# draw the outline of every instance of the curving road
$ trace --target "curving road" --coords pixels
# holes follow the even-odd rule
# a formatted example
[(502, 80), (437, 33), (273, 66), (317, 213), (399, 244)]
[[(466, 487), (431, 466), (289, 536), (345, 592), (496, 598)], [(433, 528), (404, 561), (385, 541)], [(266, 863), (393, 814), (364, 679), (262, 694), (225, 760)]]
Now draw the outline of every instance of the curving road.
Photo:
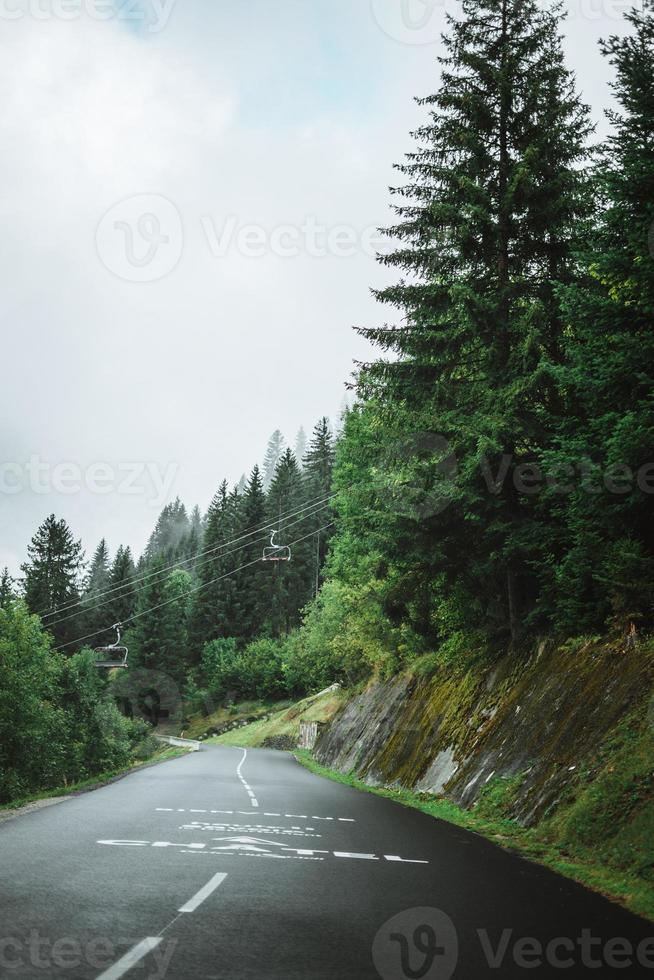
[(285, 753), (204, 746), (201, 752), (133, 773), (114, 784), (0, 824), (0, 977), (117, 980), (121, 977), (223, 980), (348, 980), (432, 980), (502, 978), (654, 977), (654, 927), (577, 885), (507, 853), (479, 837), (389, 801), (316, 777)]

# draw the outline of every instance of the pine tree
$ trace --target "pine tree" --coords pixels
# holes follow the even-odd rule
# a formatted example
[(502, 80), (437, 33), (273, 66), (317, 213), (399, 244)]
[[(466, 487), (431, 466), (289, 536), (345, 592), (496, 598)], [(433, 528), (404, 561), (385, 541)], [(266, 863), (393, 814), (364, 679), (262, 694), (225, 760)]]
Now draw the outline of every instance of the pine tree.
[(316, 574), (314, 581), (319, 582), (318, 570), (323, 567), (332, 533), (331, 529), (323, 529), (330, 521), (329, 497), (332, 487), (332, 478), (335, 455), (334, 439), (328, 417), (322, 417), (314, 428), (311, 440), (303, 462), (303, 470), (305, 485), (306, 504), (310, 508), (307, 529), (315, 531), (315, 558)]
[[(402, 311), (403, 324), (359, 331), (386, 351), (399, 356), (362, 366), (360, 392), (379, 401), (382, 417), (394, 416), (391, 428), (407, 433), (397, 461), (390, 455), (386, 466), (407, 469), (407, 447), (423, 429), (446, 437), (460, 463), (448, 511), (397, 531), (413, 536), (412, 555), (421, 554), (422, 571), (413, 565), (408, 593), (440, 580), (445, 602), (466, 580), (482, 622), (492, 621), (518, 639), (534, 594), (529, 568), (530, 549), (538, 535), (533, 526), (531, 500), (517, 495), (514, 477), (519, 466), (539, 461), (561, 407), (554, 374), (563, 357), (564, 324), (556, 292), (559, 284), (572, 280), (579, 222), (586, 206), (580, 163), (584, 160), (588, 121), (563, 58), (557, 10), (543, 10), (536, 0), (463, 0), (461, 20), (448, 17), (440, 90), (419, 102), (430, 110), (430, 120), (415, 133), (418, 145), (399, 169), (404, 182), (395, 189), (397, 221), (388, 233), (401, 244), (380, 261), (403, 271), (405, 278), (376, 294), (379, 300)], [(490, 493), (483, 473), (497, 474), (506, 458), (509, 462), (502, 484)], [(443, 461), (436, 453), (431, 463), (435, 482)]]
[(43, 614), (44, 627), (54, 636), (56, 645), (66, 644), (80, 636), (81, 617), (78, 613), (78, 607), (63, 609), (79, 602), (79, 576), (83, 563), (82, 543), (75, 540), (66, 520), (50, 515), (40, 526), (28, 546), (28, 561), (22, 565), (25, 600), (31, 612)]
[(111, 584), (109, 552), (106, 540), (103, 537), (95, 551), (85, 578), (82, 597), (81, 614), (84, 635), (90, 635), (101, 629), (113, 625), (114, 619), (109, 623), (110, 612), (108, 604), (110, 598), (108, 594)]
[(294, 455), (299, 467), (301, 467), (307, 448), (307, 437), (304, 428), (301, 426), (296, 434), (294, 446)]
[(234, 562), (236, 545), (227, 546), (236, 537), (238, 494), (230, 494), (226, 479), (212, 500), (207, 513), (202, 549), (204, 554), (197, 572), (199, 589), (194, 595), (189, 629), (191, 656), (195, 663), (199, 662), (204, 644), (211, 640), (228, 636), (233, 621), (234, 585), (232, 579), (222, 577), (238, 563)]
[(15, 597), (14, 586), (14, 579), (10, 576), (8, 568), (5, 566), (0, 577), (0, 609), (7, 608)]
[(117, 550), (110, 572), (110, 592), (108, 596), (107, 615), (107, 621), (111, 620), (112, 624), (127, 622), (134, 613), (136, 601), (135, 570), (130, 548), (121, 546)]
[(152, 560), (149, 578), (145, 580), (139, 592), (134, 618), (126, 637), (132, 663), (140, 667), (165, 673), (181, 682), (184, 678), (189, 659), (187, 637), (190, 601), (188, 593), (193, 586), (190, 574), (182, 569), (168, 570), (164, 557), (160, 555)]
[(174, 502), (165, 506), (158, 519), (145, 551), (145, 558), (148, 563), (157, 557), (162, 556), (170, 563), (184, 556), (184, 545), (188, 538), (191, 527), (186, 508), (178, 497)]
[(564, 293), (569, 321), (569, 362), (561, 373), (568, 397), (567, 418), (559, 428), (559, 442), (550, 465), (575, 468), (584, 460), (591, 476), (573, 483), (573, 490), (555, 500), (566, 524), (565, 544), (550, 567), (549, 593), (558, 599), (544, 609), (563, 629), (579, 631), (600, 629), (608, 616), (626, 622), (644, 615), (650, 620), (654, 593), (654, 526), (651, 503), (654, 450), (654, 134), (654, 2), (646, 0), (642, 10), (632, 10), (626, 17), (634, 30), (626, 37), (611, 37), (602, 47), (615, 70), (614, 90), (619, 109), (608, 114), (613, 127), (594, 175), (600, 206), (599, 220), (585, 256), (587, 278)]
[(184, 559), (187, 560), (184, 567), (189, 571), (193, 571), (195, 564), (195, 560), (202, 547), (204, 531), (204, 524), (200, 508), (196, 505), (192, 511), (189, 520), (189, 531), (183, 544), (182, 550)]
[(267, 498), (268, 519), (277, 530), (276, 543), (292, 546), (291, 562), (270, 563), (266, 594), (268, 605), (266, 620), (269, 630), (273, 636), (280, 636), (288, 632), (299, 623), (301, 611), (312, 596), (314, 581), (314, 543), (306, 536), (312, 527), (312, 518), (301, 513), (305, 500), (305, 483), (293, 453), (288, 448), (279, 461)]
[[(232, 560), (237, 559), (232, 567), (242, 568), (234, 577), (235, 589), (235, 606), (233, 611), (234, 619), (231, 625), (234, 631), (230, 634), (249, 641), (257, 636), (266, 617), (267, 609), (265, 590), (266, 570), (261, 560), (266, 534), (262, 533), (250, 535)], [(266, 498), (259, 466), (255, 466), (242, 496), (239, 500), (238, 521), (238, 533), (242, 536), (265, 526), (267, 517)]]
[(268, 443), (263, 466), (262, 482), (264, 491), (268, 490), (272, 482), (279, 461), (284, 450), (285, 441), (281, 431), (277, 429), (271, 436)]

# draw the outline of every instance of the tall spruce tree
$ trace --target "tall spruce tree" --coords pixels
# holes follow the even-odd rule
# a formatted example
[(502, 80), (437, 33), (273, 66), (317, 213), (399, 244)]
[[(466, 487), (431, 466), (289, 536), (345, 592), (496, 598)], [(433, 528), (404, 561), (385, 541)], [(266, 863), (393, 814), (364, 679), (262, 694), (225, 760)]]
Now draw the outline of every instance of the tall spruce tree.
[(284, 437), (278, 428), (272, 434), (268, 442), (263, 467), (262, 480), (264, 491), (268, 491), (274, 477), (276, 469), (284, 451), (285, 445)]
[(332, 533), (331, 529), (324, 529), (330, 522), (330, 510), (328, 498), (331, 492), (333, 471), (335, 456), (335, 443), (328, 417), (322, 417), (315, 425), (309, 445), (303, 461), (303, 470), (307, 503), (308, 507), (314, 507), (313, 511), (307, 511), (307, 530), (313, 530), (316, 538), (313, 542), (315, 573), (314, 580), (316, 592), (319, 581), (319, 572), (324, 563)]
[(79, 631), (82, 625), (79, 607), (75, 606), (80, 597), (79, 578), (83, 562), (82, 542), (75, 540), (71, 530), (64, 519), (57, 519), (55, 515), (50, 515), (40, 526), (28, 546), (28, 561), (21, 566), (24, 576), (24, 594), (29, 610), (34, 613), (43, 613), (44, 626), (54, 636), (56, 644), (67, 644), (83, 634)]
[[(393, 416), (393, 427), (414, 435), (424, 430), (446, 437), (459, 462), (449, 509), (398, 530), (413, 539), (411, 580), (405, 601), (409, 608), (415, 588), (431, 589), (438, 579), (444, 601), (466, 582), (467, 595), (461, 611), (473, 600), (481, 622), (493, 621), (517, 640), (535, 594), (529, 567), (530, 549), (538, 535), (532, 520), (532, 500), (515, 492), (516, 469), (539, 459), (560, 406), (553, 370), (563, 357), (564, 323), (555, 291), (573, 277), (578, 222), (586, 207), (581, 169), (589, 126), (563, 57), (559, 27), (559, 6), (547, 11), (535, 0), (463, 0), (460, 19), (449, 16), (439, 92), (418, 101), (430, 111), (430, 120), (415, 133), (418, 146), (398, 168), (404, 182), (395, 189), (397, 221), (388, 232), (399, 244), (380, 261), (405, 273), (402, 280), (375, 295), (383, 303), (401, 310), (403, 323), (359, 332), (395, 357), (362, 366), (360, 392), (378, 400), (383, 417)], [(386, 462), (407, 468), (407, 441), (399, 439), (399, 460)], [(431, 465), (436, 483), (444, 460), (434, 452)], [(489, 491), (487, 474), (504, 476)]]
[[(563, 630), (597, 630), (608, 617), (626, 622), (642, 617), (651, 622), (654, 597), (654, 532), (652, 497), (654, 488), (654, 152), (654, 3), (645, 0), (642, 10), (633, 10), (626, 16), (633, 30), (627, 37), (612, 37), (602, 46), (615, 71), (614, 91), (619, 108), (608, 115), (613, 127), (594, 175), (600, 207), (597, 225), (585, 257), (586, 279), (563, 293), (570, 325), (567, 364), (562, 376), (568, 400), (566, 422), (559, 427), (560, 438), (550, 464), (576, 474), (569, 492), (559, 496), (558, 505), (566, 524), (565, 546), (550, 566), (550, 595), (556, 596), (556, 605), (545, 609)], [(584, 462), (586, 477), (579, 479), (579, 462)]]
[(148, 562), (157, 557), (162, 556), (169, 562), (185, 557), (185, 544), (188, 540), (191, 526), (185, 506), (177, 497), (174, 502), (165, 506), (160, 514), (153, 532), (148, 542), (145, 553), (144, 559)]
[(288, 632), (299, 623), (301, 610), (311, 598), (314, 579), (314, 550), (311, 539), (304, 537), (312, 530), (312, 518), (304, 516), (301, 512), (306, 499), (304, 479), (293, 454), (288, 448), (279, 461), (267, 498), (268, 518), (277, 530), (276, 542), (282, 545), (292, 545), (291, 561), (271, 563), (268, 567), (266, 624), (273, 636), (280, 636)]
[(136, 601), (135, 569), (130, 547), (119, 546), (110, 570), (110, 592), (107, 597), (109, 610), (108, 617), (113, 624), (126, 622), (134, 613)]
[[(232, 567), (240, 567), (240, 571), (234, 576), (235, 593), (235, 605), (233, 610), (232, 635), (247, 640), (256, 638), (267, 616), (267, 607), (265, 587), (266, 581), (266, 569), (260, 561), (265, 541), (265, 533), (251, 535), (243, 544), (237, 555), (231, 557), (238, 559)], [(260, 469), (255, 465), (239, 503), (238, 524), (238, 533), (242, 536), (254, 530), (265, 526), (267, 518), (267, 506)]]
[(0, 609), (8, 607), (11, 602), (15, 597), (14, 588), (14, 581), (9, 572), (8, 568), (5, 566), (0, 577)]
[(139, 667), (160, 671), (182, 682), (188, 663), (188, 650), (187, 637), (189, 604), (189, 592), (192, 587), (190, 574), (182, 569), (168, 570), (164, 557), (160, 555), (152, 560), (149, 577), (139, 590), (134, 618), (126, 637), (132, 663)]
[(109, 621), (111, 614), (108, 604), (111, 597), (108, 593), (111, 587), (110, 562), (109, 550), (104, 537), (97, 546), (86, 574), (82, 596), (81, 613), (84, 634), (88, 635), (113, 624), (115, 620)]
[(236, 536), (238, 501), (238, 495), (230, 494), (227, 481), (223, 481), (207, 511), (202, 549), (204, 554), (197, 571), (199, 588), (193, 598), (189, 632), (192, 661), (199, 662), (204, 644), (214, 639), (229, 636), (234, 618), (233, 611), (235, 598), (234, 583), (230, 578), (223, 577), (239, 563), (234, 561), (236, 555), (229, 553), (237, 549), (235, 545), (227, 546)]
[(294, 446), (294, 453), (298, 466), (302, 467), (303, 460), (307, 449), (307, 437), (303, 426), (301, 426), (296, 434)]

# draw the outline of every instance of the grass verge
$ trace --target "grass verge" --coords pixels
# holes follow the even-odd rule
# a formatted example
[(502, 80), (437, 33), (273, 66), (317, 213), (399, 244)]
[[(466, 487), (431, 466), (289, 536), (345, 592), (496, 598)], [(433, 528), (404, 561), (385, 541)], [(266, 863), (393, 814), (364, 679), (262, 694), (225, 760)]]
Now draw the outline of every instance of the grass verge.
[(285, 703), (280, 707), (270, 708), (261, 720), (257, 720), (248, 725), (209, 739), (210, 743), (244, 747), (256, 747), (262, 745), (267, 738), (289, 737), (297, 742), (301, 722), (310, 722), (315, 721), (324, 723), (330, 720), (341, 706), (345, 697), (342, 691), (328, 693), (318, 698), (313, 696), (291, 704)]
[(468, 811), (445, 799), (414, 793), (408, 790), (371, 787), (354, 775), (339, 773), (318, 763), (309, 751), (297, 749), (294, 754), (300, 763), (314, 773), (359, 790), (381, 796), (481, 835), (506, 849), (521, 855), (585, 886), (624, 906), (634, 913), (654, 921), (654, 893), (651, 884), (630, 873), (619, 871), (601, 864), (572, 858), (541, 835), (537, 828), (525, 829), (513, 820), (485, 815), (487, 810), (492, 812), (493, 806), (487, 807), (485, 812), (484, 806)]
[(48, 790), (44, 790), (29, 796), (0, 805), (0, 814), (7, 814), (21, 809), (35, 803), (85, 793), (109, 784), (136, 770), (158, 764), (187, 754), (189, 750), (181, 747), (167, 747), (156, 751), (153, 755), (144, 760), (137, 760), (126, 767), (94, 776), (84, 780)]

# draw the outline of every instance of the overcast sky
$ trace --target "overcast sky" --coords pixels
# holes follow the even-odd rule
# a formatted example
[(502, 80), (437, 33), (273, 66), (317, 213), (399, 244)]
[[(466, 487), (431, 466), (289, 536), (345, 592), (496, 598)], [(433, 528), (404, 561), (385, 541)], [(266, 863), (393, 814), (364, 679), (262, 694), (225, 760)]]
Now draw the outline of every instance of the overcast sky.
[[(0, 440), (0, 561), (16, 573), (35, 528), (50, 511), (67, 519), (89, 553), (104, 534), (112, 549), (125, 542), (139, 554), (164, 503), (176, 495), (205, 509), (223, 476), (234, 482), (262, 456), (270, 432), (279, 427), (291, 443), (300, 424), (309, 430), (320, 415), (338, 416), (353, 360), (366, 352), (351, 325), (379, 323), (384, 317), (368, 293), (388, 276), (373, 260), (375, 226), (387, 223), (392, 166), (411, 145), (408, 132), (425, 116), (411, 99), (436, 88), (439, 35), (450, 0), (239, 0), (0, 0), (0, 206), (3, 221), (0, 304), (3, 329)], [(622, 31), (626, 0), (568, 0), (567, 49), (584, 95), (598, 120), (610, 99), (608, 67), (597, 48), (597, 38)]]

